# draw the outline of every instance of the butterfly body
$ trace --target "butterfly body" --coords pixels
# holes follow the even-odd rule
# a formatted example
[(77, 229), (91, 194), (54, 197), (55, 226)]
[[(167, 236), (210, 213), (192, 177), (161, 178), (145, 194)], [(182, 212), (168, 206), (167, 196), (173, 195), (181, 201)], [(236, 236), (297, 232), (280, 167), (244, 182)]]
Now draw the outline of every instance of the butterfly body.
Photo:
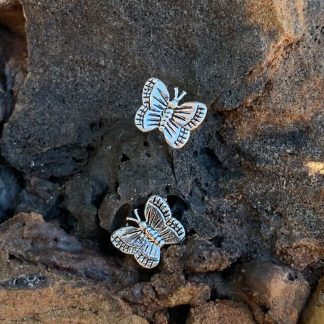
[(138, 223), (140, 228), (143, 232), (147, 239), (149, 240), (156, 245), (160, 247), (161, 247), (166, 244), (165, 243), (165, 242), (158, 232), (156, 231), (151, 227), (144, 221), (142, 221)]
[(164, 131), (167, 124), (170, 120), (172, 117), (173, 113), (173, 109), (171, 108), (166, 108), (163, 112), (161, 118), (161, 120), (159, 125), (159, 129), (162, 133)]
[(155, 78), (150, 78), (145, 84), (143, 89), (142, 98), (143, 105), (140, 107), (135, 116), (135, 124), (142, 132), (147, 132), (157, 128), (163, 133), (168, 144), (174, 148), (182, 148), (187, 142), (190, 135), (190, 131), (198, 127), (206, 116), (207, 111), (207, 107), (205, 104), (198, 102), (189, 102), (179, 105), (180, 100), (187, 94), (184, 90), (179, 96), (179, 88), (174, 88), (175, 94), (174, 99), (170, 100), (170, 95), (166, 87), (163, 82)]
[(167, 244), (175, 244), (181, 242), (185, 236), (185, 230), (179, 221), (171, 216), (171, 211), (168, 205), (164, 199), (158, 196), (151, 196), (147, 202), (144, 211), (145, 221), (141, 220), (136, 209), (135, 212), (136, 219), (128, 217), (127, 220), (137, 223), (138, 227), (130, 226), (123, 227), (115, 231), (111, 236), (111, 241), (116, 248), (125, 253), (134, 255), (137, 262), (145, 268), (153, 268), (160, 262), (160, 248)]

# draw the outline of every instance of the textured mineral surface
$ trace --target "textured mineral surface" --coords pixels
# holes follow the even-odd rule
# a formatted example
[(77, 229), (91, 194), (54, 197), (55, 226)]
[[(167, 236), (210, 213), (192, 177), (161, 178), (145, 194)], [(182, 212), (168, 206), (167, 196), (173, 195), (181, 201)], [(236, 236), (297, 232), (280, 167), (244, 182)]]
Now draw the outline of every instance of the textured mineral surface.
[[(320, 0), (211, 0), (207, 1), (77, 0), (0, 0), (0, 321), (6, 323), (187, 323), (298, 323), (318, 323), (322, 317), (322, 301), (324, 245), (324, 18), (324, 3)], [(110, 244), (109, 237), (137, 207), (142, 212), (145, 201), (153, 193), (167, 198), (174, 216), (184, 224), (188, 238), (180, 245), (162, 248), (160, 265), (152, 270), (141, 269), (131, 256), (123, 255)], [(208, 107), (207, 118), (182, 150), (172, 150), (159, 132), (141, 133), (134, 126), (134, 116), (141, 103), (142, 86), (149, 77), (157, 77), (165, 82), (170, 91), (176, 86), (188, 93), (185, 99), (205, 102)]]

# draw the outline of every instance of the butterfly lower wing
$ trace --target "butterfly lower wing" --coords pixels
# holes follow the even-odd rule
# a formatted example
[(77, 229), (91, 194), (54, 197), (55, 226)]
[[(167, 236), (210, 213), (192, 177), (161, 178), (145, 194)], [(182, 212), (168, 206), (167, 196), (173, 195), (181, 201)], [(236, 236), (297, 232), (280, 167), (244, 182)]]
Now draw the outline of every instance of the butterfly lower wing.
[(183, 120), (180, 124), (184, 126), (186, 129), (191, 130), (196, 129), (202, 122), (206, 116), (207, 112), (207, 108), (206, 104), (198, 102), (187, 102), (176, 108), (175, 114), (174, 118), (179, 115), (181, 118), (186, 113), (185, 123)]
[(182, 241), (185, 237), (185, 230), (183, 226), (177, 219), (173, 217), (170, 217), (166, 219), (166, 229), (162, 230), (160, 234), (163, 239), (165, 242), (165, 244), (176, 244)]
[(127, 254), (134, 254), (141, 249), (147, 239), (146, 238), (143, 232), (138, 228), (132, 226), (128, 226), (119, 229), (113, 232), (111, 236), (111, 241), (114, 246), (121, 251)]
[(152, 242), (146, 239), (145, 243), (139, 251), (134, 254), (135, 258), (138, 263), (145, 268), (151, 269), (158, 265), (158, 264), (160, 260), (160, 248)]
[(186, 144), (189, 139), (190, 135), (190, 130), (176, 123), (172, 117), (167, 123), (164, 130), (164, 136), (168, 144), (172, 147), (177, 149), (181, 148)]
[(197, 102), (187, 102), (175, 108), (174, 111), (172, 118), (175, 123), (181, 126), (183, 126), (189, 123), (194, 117), (196, 113), (197, 109)]
[(170, 100), (170, 95), (164, 83), (160, 80), (156, 78), (151, 78), (146, 81), (146, 82), (144, 86), (142, 96), (143, 106), (147, 109), (149, 109), (157, 111), (162, 111), (167, 107)]
[(145, 107), (146, 106), (141, 106), (138, 110), (135, 116), (135, 124), (138, 129), (139, 129), (143, 132), (148, 132), (159, 127), (160, 119), (161, 121), (162, 111), (157, 111), (151, 110)]

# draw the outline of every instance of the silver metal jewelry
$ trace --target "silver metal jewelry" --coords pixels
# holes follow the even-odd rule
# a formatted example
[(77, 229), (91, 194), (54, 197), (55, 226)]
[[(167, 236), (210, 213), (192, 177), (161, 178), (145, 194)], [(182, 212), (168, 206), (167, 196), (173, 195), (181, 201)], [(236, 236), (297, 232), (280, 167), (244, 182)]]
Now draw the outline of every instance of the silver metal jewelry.
[(137, 208), (133, 211), (136, 218), (127, 217), (126, 220), (136, 223), (138, 227), (127, 225), (113, 232), (111, 236), (111, 241), (114, 246), (121, 251), (127, 254), (132, 254), (138, 263), (145, 268), (151, 269), (158, 265), (160, 258), (160, 248), (165, 245), (170, 244), (176, 244), (181, 242), (185, 237), (185, 230), (182, 224), (172, 216), (170, 208), (165, 199), (159, 196), (155, 195), (150, 197), (146, 203), (144, 211), (145, 221), (140, 218)]
[(179, 89), (174, 87), (175, 95), (174, 100), (170, 100), (170, 95), (164, 83), (158, 79), (154, 78), (150, 78), (146, 82), (143, 89), (142, 98), (143, 105), (140, 107), (135, 116), (135, 125), (143, 132), (148, 132), (157, 128), (164, 133), (164, 136), (168, 144), (172, 147), (177, 149), (183, 147), (187, 142), (189, 138), (191, 130), (195, 129), (201, 124), (205, 117), (207, 112), (207, 108), (206, 104), (198, 102), (188, 102), (178, 105), (179, 101), (187, 94), (184, 90), (179, 96)]

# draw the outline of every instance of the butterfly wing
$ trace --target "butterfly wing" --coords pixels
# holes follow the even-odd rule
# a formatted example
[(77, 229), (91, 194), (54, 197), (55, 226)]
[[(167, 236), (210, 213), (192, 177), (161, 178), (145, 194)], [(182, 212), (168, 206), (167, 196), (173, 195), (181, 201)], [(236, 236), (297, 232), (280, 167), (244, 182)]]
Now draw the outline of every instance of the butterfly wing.
[(140, 107), (135, 116), (135, 124), (142, 132), (147, 132), (159, 127), (160, 120), (163, 112), (165, 108), (167, 108), (170, 97), (169, 93), (164, 83), (158, 79), (154, 78), (149, 78), (146, 82), (143, 89), (142, 98), (143, 105)]
[(146, 220), (149, 226), (156, 230), (166, 243), (164, 244), (175, 244), (181, 242), (185, 236), (185, 232), (184, 228), (180, 222), (176, 219), (171, 216), (171, 212), (170, 208), (165, 199), (159, 196), (155, 195), (149, 198), (146, 204), (144, 212)]
[(158, 264), (160, 260), (160, 248), (152, 242), (146, 239), (144, 244), (139, 251), (135, 253), (135, 258), (138, 263), (145, 268), (151, 269), (158, 265)]
[(198, 102), (186, 102), (176, 108), (172, 117), (172, 118), (176, 124), (183, 126), (187, 129), (192, 130), (196, 128), (201, 124), (205, 117), (207, 113), (207, 107), (205, 104)]
[(182, 148), (187, 142), (189, 140), (190, 134), (190, 130), (176, 123), (172, 117), (166, 124), (165, 127), (164, 132), (164, 136), (168, 144), (172, 147), (176, 149)]
[(144, 213), (147, 224), (154, 229), (158, 231), (164, 228), (165, 228), (166, 224), (165, 218), (171, 216), (171, 211), (167, 203), (162, 197), (155, 195), (149, 198), (145, 206)]
[(170, 95), (164, 83), (160, 80), (156, 78), (151, 78), (146, 81), (146, 82), (144, 86), (142, 96), (143, 106), (150, 109), (164, 110), (167, 107), (170, 100)]
[(177, 149), (182, 147), (186, 144), (189, 139), (190, 135), (190, 130), (197, 128), (201, 124), (205, 117), (207, 112), (207, 107), (205, 104), (198, 102), (188, 102), (183, 104), (176, 108), (172, 116), (165, 126), (164, 133), (165, 138), (168, 144), (172, 147)]
[(190, 116), (190, 120), (184, 125), (185, 128), (191, 130), (196, 129), (202, 122), (206, 116), (207, 112), (207, 108), (206, 104), (198, 102), (187, 102), (189, 103), (185, 103), (179, 107), (185, 106), (186, 107), (193, 107), (192, 109), (194, 112), (194, 114)]
[(135, 116), (135, 124), (137, 128), (143, 132), (148, 132), (159, 127), (160, 119), (161, 121), (162, 111), (152, 110), (149, 109), (144, 106), (141, 106), (138, 110)]
[(173, 217), (169, 217), (166, 221), (166, 228), (162, 230), (160, 234), (163, 239), (165, 242), (165, 244), (176, 244), (182, 241), (185, 237), (185, 230), (183, 226), (177, 219)]
[(134, 254), (140, 250), (147, 240), (143, 232), (138, 228), (132, 226), (128, 226), (119, 229), (113, 232), (111, 236), (111, 241), (114, 246), (121, 251), (127, 254)]

